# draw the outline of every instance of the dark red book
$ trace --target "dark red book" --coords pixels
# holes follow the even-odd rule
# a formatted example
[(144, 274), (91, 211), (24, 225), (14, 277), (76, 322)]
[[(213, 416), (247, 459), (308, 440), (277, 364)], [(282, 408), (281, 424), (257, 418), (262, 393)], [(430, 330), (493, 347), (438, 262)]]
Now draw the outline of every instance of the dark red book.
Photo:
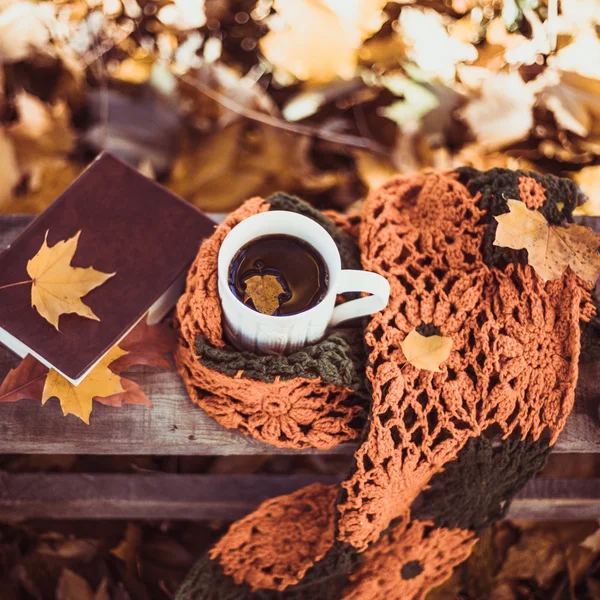
[(100, 320), (96, 321), (73, 314), (60, 315), (60, 332), (31, 306), (31, 284), (0, 289), (0, 341), (22, 356), (31, 354), (75, 383), (79, 382), (114, 344), (119, 342), (136, 323), (148, 313), (150, 322), (159, 320), (174, 304), (182, 289), (186, 271), (194, 258), (202, 240), (213, 232), (215, 223), (194, 207), (109, 154), (103, 154), (47, 209), (33, 221), (0, 257), (0, 287), (28, 279), (27, 263), (39, 250), (48, 231), (47, 244), (52, 246), (81, 232), (71, 266), (92, 268), (115, 275), (82, 298)]

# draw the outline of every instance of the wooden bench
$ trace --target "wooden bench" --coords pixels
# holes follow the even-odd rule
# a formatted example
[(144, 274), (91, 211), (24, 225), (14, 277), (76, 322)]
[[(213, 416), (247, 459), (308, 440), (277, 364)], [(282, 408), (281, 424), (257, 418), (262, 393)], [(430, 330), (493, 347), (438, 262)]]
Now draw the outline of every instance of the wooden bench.
[[(28, 401), (0, 405), (0, 453), (148, 455), (264, 455), (319, 452), (276, 449), (233, 430), (223, 428), (190, 401), (182, 383), (175, 373), (138, 368), (132, 376), (144, 388), (154, 408), (126, 405), (118, 409), (95, 403), (89, 427), (74, 416), (63, 417), (57, 401), (52, 399), (43, 407)], [(250, 511), (263, 499), (295, 490), (313, 481), (334, 482), (342, 477), (245, 475), (113, 474), (0, 474), (0, 519), (46, 518), (201, 519), (233, 520)], [(562, 479), (536, 478), (529, 483), (510, 508), (510, 518), (600, 519), (600, 479)], [(600, 363), (586, 364), (581, 371), (575, 408), (553, 452), (582, 454), (600, 452), (600, 430), (598, 418)], [(0, 216), (0, 250), (7, 246), (31, 219), (25, 216)], [(18, 357), (0, 346), (0, 379), (19, 362)], [(344, 443), (326, 453), (350, 455), (356, 444)]]

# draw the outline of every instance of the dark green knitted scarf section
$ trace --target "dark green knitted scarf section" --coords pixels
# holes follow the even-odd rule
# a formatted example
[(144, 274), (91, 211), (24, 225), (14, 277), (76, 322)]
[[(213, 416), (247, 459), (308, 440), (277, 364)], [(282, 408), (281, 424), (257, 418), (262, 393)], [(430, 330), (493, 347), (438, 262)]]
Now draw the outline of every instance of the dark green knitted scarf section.
[[(216, 348), (210, 345), (203, 336), (198, 335), (195, 340), (196, 353), (200, 363), (210, 369), (232, 377), (242, 370), (244, 378), (271, 383), (278, 377), (283, 381), (299, 377), (310, 379), (320, 378), (324, 382), (359, 390), (364, 387), (364, 346), (362, 330), (358, 327), (354, 329), (338, 330), (319, 342), (304, 347), (300, 350), (288, 355), (264, 356), (247, 351), (240, 351), (227, 344), (224, 348)], [(272, 206), (269, 210), (286, 210), (307, 216), (326, 229), (333, 239), (340, 253), (343, 269), (361, 269), (359, 248), (351, 237), (337, 228), (327, 217), (301, 200), (283, 193), (276, 193), (265, 201)]]
[(360, 368), (363, 358), (361, 350), (362, 346), (362, 333), (357, 330), (346, 330), (333, 333), (320, 342), (304, 347), (300, 350), (289, 355), (262, 356), (246, 351), (240, 351), (230, 346), (220, 349), (212, 347), (200, 335), (196, 339), (196, 352), (200, 359), (201, 364), (211, 369), (232, 377), (240, 371), (244, 371), (241, 377), (271, 383), (278, 377), (283, 381), (299, 377), (311, 379), (321, 378), (323, 382), (335, 384), (357, 390), (362, 384), (363, 376)]

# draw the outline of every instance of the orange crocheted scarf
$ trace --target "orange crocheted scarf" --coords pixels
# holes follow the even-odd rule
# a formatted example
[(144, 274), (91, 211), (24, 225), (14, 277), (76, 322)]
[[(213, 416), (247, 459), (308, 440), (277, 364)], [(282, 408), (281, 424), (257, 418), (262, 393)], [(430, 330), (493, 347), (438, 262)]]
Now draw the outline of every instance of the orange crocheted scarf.
[[(236, 524), (193, 569), (176, 597), (180, 600), (288, 599), (393, 600), (419, 599), (450, 575), (452, 568), (467, 557), (480, 529), (504, 514), (512, 497), (543, 464), (573, 405), (580, 349), (580, 323), (595, 315), (590, 286), (568, 270), (559, 280), (543, 283), (526, 261), (524, 252), (494, 246), (495, 216), (507, 212), (506, 199), (519, 199), (557, 225), (571, 219), (580, 194), (573, 183), (553, 177), (498, 169), (483, 173), (461, 168), (455, 172), (396, 177), (368, 197), (360, 219), (335, 217), (327, 225), (336, 228), (338, 246), (349, 249), (349, 236), (357, 239), (363, 268), (385, 275), (392, 288), (387, 308), (372, 317), (363, 333), (367, 348), (364, 370), (371, 394), (366, 402), (360, 381), (363, 365), (360, 351), (350, 338), (328, 338), (320, 350), (309, 349), (304, 357), (287, 357), (275, 367), (251, 356), (238, 357), (239, 370), (227, 373), (222, 356), (210, 351), (227, 349), (222, 334), (216, 283), (216, 257), (220, 243), (232, 226), (245, 216), (272, 208), (270, 201), (251, 199), (228, 219), (202, 247), (188, 279), (188, 289), (178, 306), (177, 317), (182, 332), (177, 362), (192, 399), (225, 425), (278, 445), (325, 448), (358, 435), (363, 408), (369, 412), (348, 475), (339, 486), (312, 485), (293, 494), (270, 500)], [(452, 351), (438, 373), (420, 370), (407, 363), (400, 344), (415, 327), (423, 335), (439, 334), (453, 339)], [(310, 208), (293, 201), (293, 208), (312, 214)], [(316, 368), (324, 355), (328, 369)]]

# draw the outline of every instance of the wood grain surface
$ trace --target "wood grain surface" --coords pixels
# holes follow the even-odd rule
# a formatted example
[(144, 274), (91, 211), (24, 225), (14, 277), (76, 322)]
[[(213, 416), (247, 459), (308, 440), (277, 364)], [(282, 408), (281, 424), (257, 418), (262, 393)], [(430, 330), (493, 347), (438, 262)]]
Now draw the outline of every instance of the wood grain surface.
[[(37, 473), (33, 474), (0, 474), (0, 510), (3, 520), (44, 519), (112, 519), (235, 520), (247, 514), (265, 499), (289, 493), (316, 481), (328, 484), (337, 482), (339, 478), (331, 476), (289, 475), (285, 476), (267, 475), (97, 474), (60, 474)], [(509, 509), (508, 519), (553, 520), (595, 520), (600, 518), (600, 479), (577, 479), (535, 478), (519, 493)]]

